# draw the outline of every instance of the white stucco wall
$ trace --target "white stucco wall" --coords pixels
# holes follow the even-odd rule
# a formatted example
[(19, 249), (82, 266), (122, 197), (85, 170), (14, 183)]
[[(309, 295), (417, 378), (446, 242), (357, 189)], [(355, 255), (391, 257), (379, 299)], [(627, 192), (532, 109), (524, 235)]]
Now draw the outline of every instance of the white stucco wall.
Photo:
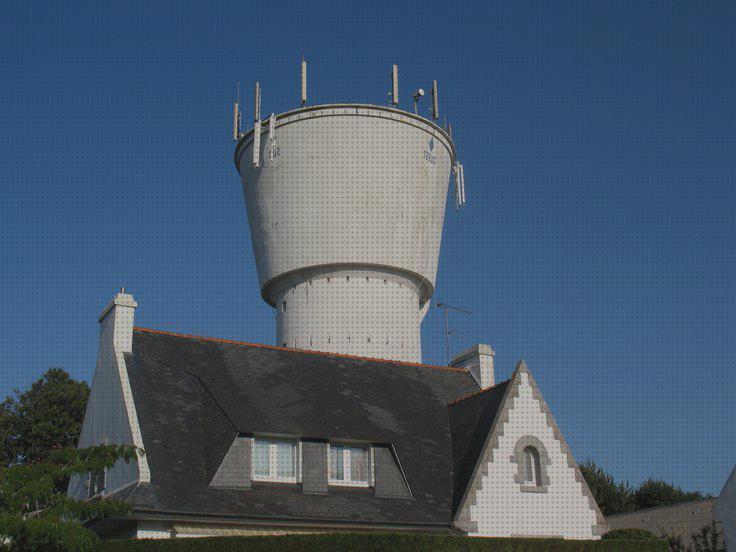
[(168, 539), (172, 537), (171, 522), (153, 521), (137, 521), (136, 539)]
[[(585, 539), (598, 538), (592, 529), (597, 523), (596, 511), (592, 509), (589, 500), (576, 476), (576, 468), (569, 465), (568, 457), (549, 423), (546, 413), (542, 411), (540, 401), (534, 396), (528, 373), (522, 372), (515, 376), (520, 378), (518, 397), (509, 396), (510, 403), (507, 420), (495, 429), (500, 432), (496, 447), (484, 459), (485, 467), (477, 472), (476, 492), (469, 495), (465, 508), (469, 508), (470, 535), (479, 536), (551, 536), (572, 539)], [(520, 438), (530, 435), (542, 441), (550, 462), (546, 467), (549, 484), (545, 492), (522, 492), (520, 484), (514, 481), (519, 468), (511, 459), (515, 452), (515, 447)]]
[[(84, 448), (100, 444), (129, 444), (143, 448), (123, 353), (132, 350), (132, 333), (135, 304), (132, 296), (121, 293), (116, 296), (100, 318), (100, 332), (97, 361), (89, 400), (87, 405), (78, 448)], [(137, 481), (150, 479), (147, 463), (143, 457), (140, 462), (118, 462), (106, 474), (105, 493), (115, 492)], [(87, 498), (86, 476), (75, 476), (70, 481), (68, 494), (75, 498)]]
[(713, 518), (718, 521), (722, 522), (723, 535), (726, 551), (736, 550), (736, 465), (733, 469), (713, 507)]
[[(277, 302), (277, 345), (305, 349), (418, 362), (421, 358), (420, 322), (425, 310), (420, 308), (418, 288), (413, 280), (391, 271), (361, 270), (357, 268), (350, 270), (326, 270), (296, 284), (279, 294)], [(353, 307), (335, 310), (335, 302)]]

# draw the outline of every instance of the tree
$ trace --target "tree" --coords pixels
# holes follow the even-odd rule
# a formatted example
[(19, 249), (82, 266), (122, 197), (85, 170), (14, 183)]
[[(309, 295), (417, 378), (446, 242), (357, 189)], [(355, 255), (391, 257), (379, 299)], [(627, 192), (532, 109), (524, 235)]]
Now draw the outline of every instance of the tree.
[(98, 536), (81, 524), (87, 520), (115, 516), (125, 516), (129, 514), (129, 506), (113, 500), (75, 500), (58, 491), (59, 481), (66, 481), (74, 474), (84, 475), (101, 472), (111, 467), (120, 459), (128, 462), (136, 458), (138, 453), (134, 447), (125, 445), (103, 445), (84, 449), (62, 448), (53, 450), (45, 462), (12, 465), (0, 468), (0, 550), (14, 551), (72, 551), (85, 552), (95, 550), (98, 544)]
[(687, 492), (661, 479), (652, 479), (650, 478), (642, 483), (633, 495), (633, 500), (635, 509), (641, 509), (668, 505), (705, 498), (705, 496), (699, 492)]
[(600, 509), (604, 516), (633, 510), (634, 506), (632, 499), (632, 491), (628, 484), (622, 482), (617, 484), (612, 476), (596, 465), (595, 461), (589, 460), (579, 466), (581, 471)]
[(86, 382), (73, 380), (66, 371), (58, 368), (50, 369), (26, 391), (22, 392), (16, 389), (13, 396), (8, 396), (0, 405), (0, 461), (2, 466), (40, 462), (44, 462), (54, 450), (67, 447), (75, 447), (79, 438), (86, 405), (90, 391)]

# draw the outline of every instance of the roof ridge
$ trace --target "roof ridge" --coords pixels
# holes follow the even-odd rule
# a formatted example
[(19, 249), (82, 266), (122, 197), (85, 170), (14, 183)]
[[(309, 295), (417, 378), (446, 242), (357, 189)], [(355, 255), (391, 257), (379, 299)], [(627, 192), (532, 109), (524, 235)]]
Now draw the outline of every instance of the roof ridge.
[(201, 336), (134, 326), (133, 330), (146, 333), (207, 341), (275, 350), (334, 357), (379, 362), (399, 365), (419, 367), (450, 372), (469, 373), (467, 369), (403, 361), (337, 353), (285, 347), (242, 341), (233, 340), (221, 338)]
[(489, 387), (476, 392), (465, 395), (454, 400), (447, 404), (448, 407), (453, 406), (459, 403), (464, 401), (478, 396), (482, 394), (495, 389), (499, 386), (510, 381), (510, 378)]

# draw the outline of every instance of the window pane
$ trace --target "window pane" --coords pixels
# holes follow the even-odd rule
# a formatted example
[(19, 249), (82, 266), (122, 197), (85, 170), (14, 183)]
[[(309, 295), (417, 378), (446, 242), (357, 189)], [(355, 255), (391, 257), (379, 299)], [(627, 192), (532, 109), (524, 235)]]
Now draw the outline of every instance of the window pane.
[(296, 477), (295, 455), (296, 444), (292, 442), (277, 442), (276, 446), (277, 458), (277, 476), (282, 477)]
[(344, 480), (343, 461), (344, 446), (330, 445), (330, 478), (334, 480)]
[(259, 476), (269, 476), (270, 472), (269, 461), (269, 456), (270, 442), (266, 440), (256, 439), (254, 446), (254, 457), (253, 474)]
[(534, 478), (534, 460), (532, 452), (527, 448), (524, 452), (524, 463), (525, 461), (524, 470), (524, 481), (527, 483), (532, 483)]
[(353, 481), (368, 482), (368, 464), (367, 449), (354, 447), (350, 449), (350, 462), (351, 480)]

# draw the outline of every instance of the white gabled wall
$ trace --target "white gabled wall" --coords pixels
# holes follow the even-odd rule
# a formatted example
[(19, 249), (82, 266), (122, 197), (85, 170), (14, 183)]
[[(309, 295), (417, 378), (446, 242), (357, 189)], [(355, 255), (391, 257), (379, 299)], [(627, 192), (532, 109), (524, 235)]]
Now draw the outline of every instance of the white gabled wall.
[[(492, 430), (465, 500), (458, 513), (456, 524), (473, 536), (551, 536), (572, 539), (586, 539), (599, 538), (597, 526), (603, 518), (591, 501), (587, 487), (581, 481), (582, 477), (552, 419), (526, 368), (521, 364), (515, 373), (506, 400), (499, 413), (499, 420)], [(518, 479), (519, 465), (514, 462), (516, 446), (520, 439), (528, 436), (538, 439), (543, 444), (549, 463), (542, 468), (549, 480), (544, 492), (522, 492)]]
[[(100, 317), (100, 334), (96, 366), (79, 442), (78, 449), (101, 444), (129, 444), (144, 449), (131, 391), (124, 357), (124, 353), (132, 351), (132, 339), (134, 310), (137, 306), (132, 296), (121, 291), (106, 307)], [(120, 461), (107, 472), (105, 493), (113, 492), (139, 481), (151, 481), (147, 462), (144, 455), (137, 463)], [(86, 477), (76, 476), (70, 480), (68, 495), (76, 498), (87, 498)]]
[(713, 516), (716, 521), (722, 522), (723, 526), (723, 533), (726, 550), (736, 550), (736, 465), (733, 469), (713, 507)]

